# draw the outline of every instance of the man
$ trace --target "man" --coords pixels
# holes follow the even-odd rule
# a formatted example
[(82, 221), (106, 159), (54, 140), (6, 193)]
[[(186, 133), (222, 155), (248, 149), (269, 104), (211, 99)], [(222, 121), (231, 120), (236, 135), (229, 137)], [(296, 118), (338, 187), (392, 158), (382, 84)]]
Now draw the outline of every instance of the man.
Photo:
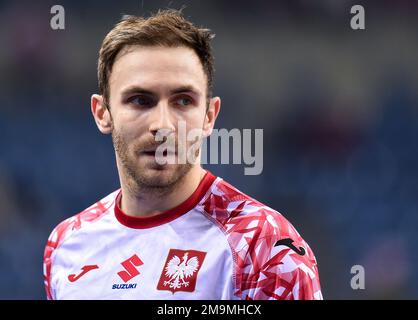
[[(316, 262), (313, 252), (293, 227), (282, 215), (244, 194), (200, 166), (200, 147), (192, 149), (211, 133), (220, 110), (221, 98), (212, 96), (213, 59), (210, 42), (213, 36), (208, 29), (198, 29), (175, 10), (166, 10), (147, 18), (127, 16), (110, 31), (104, 40), (99, 55), (98, 72), (100, 95), (94, 94), (91, 99), (91, 109), (98, 128), (102, 133), (112, 135), (121, 187), (84, 211), (64, 221), (55, 228), (47, 242), (44, 258), (45, 285), (48, 299), (322, 299)], [(197, 129), (199, 133), (193, 141), (180, 142), (176, 134), (183, 123), (188, 133)], [(160, 162), (171, 157), (177, 159), (188, 153), (187, 162)]]

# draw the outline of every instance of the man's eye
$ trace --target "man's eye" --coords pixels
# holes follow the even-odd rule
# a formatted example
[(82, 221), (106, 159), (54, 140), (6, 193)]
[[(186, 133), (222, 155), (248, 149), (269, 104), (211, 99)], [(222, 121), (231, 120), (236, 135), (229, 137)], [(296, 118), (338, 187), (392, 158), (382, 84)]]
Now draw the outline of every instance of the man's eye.
[(193, 103), (192, 99), (188, 98), (180, 98), (176, 100), (176, 104), (180, 105), (181, 106), (185, 106), (189, 105)]
[(154, 102), (152, 98), (145, 96), (134, 96), (128, 100), (128, 102), (138, 106), (146, 107), (150, 107), (153, 106)]

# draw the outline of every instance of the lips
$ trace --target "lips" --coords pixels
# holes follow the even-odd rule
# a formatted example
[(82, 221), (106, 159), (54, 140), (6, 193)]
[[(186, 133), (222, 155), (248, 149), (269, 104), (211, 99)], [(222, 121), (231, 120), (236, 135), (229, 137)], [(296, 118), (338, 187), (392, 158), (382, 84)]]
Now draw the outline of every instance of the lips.
[(155, 151), (145, 151), (141, 153), (148, 156), (154, 156), (155, 158)]
[[(152, 148), (143, 151), (142, 154), (149, 156), (151, 156), (155, 157), (157, 152), (157, 148)], [(169, 149), (165, 148), (162, 153), (163, 156), (172, 155), (176, 155), (177, 153), (175, 149)]]

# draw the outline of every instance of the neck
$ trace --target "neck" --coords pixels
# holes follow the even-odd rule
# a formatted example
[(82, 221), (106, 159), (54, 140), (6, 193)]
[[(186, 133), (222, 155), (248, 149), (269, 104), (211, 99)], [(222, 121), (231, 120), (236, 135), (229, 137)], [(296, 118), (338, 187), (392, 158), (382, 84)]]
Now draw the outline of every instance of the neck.
[(191, 168), (187, 174), (176, 183), (174, 187), (168, 189), (162, 194), (161, 192), (157, 193), (153, 190), (141, 189), (141, 192), (135, 192), (121, 179), (122, 196), (120, 206), (122, 210), (126, 215), (138, 217), (147, 217), (157, 215), (177, 206), (190, 197), (196, 189), (204, 176), (206, 171), (201, 168), (199, 164)]

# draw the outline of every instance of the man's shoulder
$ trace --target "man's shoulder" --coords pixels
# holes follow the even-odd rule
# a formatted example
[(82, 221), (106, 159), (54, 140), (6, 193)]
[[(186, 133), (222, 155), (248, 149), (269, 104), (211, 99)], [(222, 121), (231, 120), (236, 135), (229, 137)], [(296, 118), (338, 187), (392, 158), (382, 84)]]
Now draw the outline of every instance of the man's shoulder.
[[(237, 288), (236, 295), (243, 298), (260, 299), (321, 299), (317, 262), (313, 252), (307, 243), (293, 226), (282, 214), (245, 194), (230, 184), (218, 178), (212, 186), (211, 191), (205, 200), (203, 206), (205, 212), (223, 229), (235, 257)], [(276, 276), (284, 280), (276, 281)]]
[(204, 211), (218, 222), (227, 234), (234, 232), (242, 233), (246, 231), (253, 237), (261, 238), (268, 237), (300, 237), (296, 230), (288, 220), (278, 211), (264, 204), (241, 191), (229, 183), (219, 177), (212, 186), (210, 194), (205, 199), (202, 205)]
[(66, 219), (61, 222), (53, 229), (48, 240), (48, 246), (53, 246), (51, 247), (57, 248), (63, 241), (67, 239), (73, 234), (84, 227), (97, 221), (109, 212), (109, 209), (113, 207), (115, 200), (120, 189), (118, 189), (103, 198), (80, 212)]
[(43, 263), (44, 281), (48, 299), (53, 299), (54, 297), (51, 285), (51, 271), (53, 263), (52, 261), (54, 256), (64, 241), (68, 239), (78, 231), (86, 226), (98, 221), (110, 211), (120, 190), (116, 190), (107, 196), (87, 208), (79, 213), (63, 221), (56, 226), (51, 233), (47, 241), (44, 252)]

